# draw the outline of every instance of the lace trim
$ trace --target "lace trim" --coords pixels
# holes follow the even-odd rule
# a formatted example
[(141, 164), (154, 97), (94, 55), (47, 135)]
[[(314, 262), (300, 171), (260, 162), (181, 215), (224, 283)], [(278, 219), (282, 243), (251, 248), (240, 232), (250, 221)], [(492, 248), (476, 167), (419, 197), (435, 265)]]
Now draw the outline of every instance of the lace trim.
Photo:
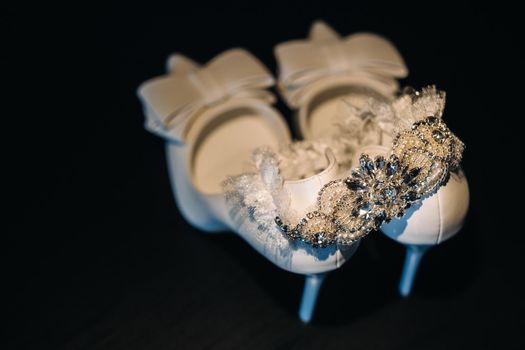
[[(393, 120), (388, 122), (389, 128), (395, 130), (391, 154), (386, 157), (380, 156), (373, 159), (365, 154), (361, 155), (358, 166), (352, 170), (350, 176), (327, 183), (319, 192), (315, 209), (302, 218), (298, 218), (289, 205), (290, 198), (283, 188), (283, 174), (306, 177), (318, 173), (323, 166), (324, 151), (328, 146), (320, 142), (309, 143), (305, 142), (294, 144), (279, 153), (274, 153), (268, 150), (260, 150), (255, 153), (254, 158), (258, 173), (233, 177), (226, 182), (225, 189), (227, 201), (234, 208), (241, 208), (259, 215), (251, 215), (260, 227), (267, 227), (273, 219), (282, 233), (291, 240), (299, 240), (315, 247), (326, 247), (334, 244), (350, 245), (395, 217), (403, 216), (407, 208), (434, 192), (448, 181), (450, 172), (458, 167), (461, 160), (464, 145), (448, 128), (441, 118), (445, 101), (445, 94), (432, 86), (419, 92), (407, 91), (389, 107), (370, 102), (362, 111), (354, 110), (354, 116), (366, 113), (382, 113), (380, 117)], [(354, 153), (341, 151), (341, 144), (346, 144), (342, 135), (334, 139), (336, 154), (343, 154), (344, 164)]]

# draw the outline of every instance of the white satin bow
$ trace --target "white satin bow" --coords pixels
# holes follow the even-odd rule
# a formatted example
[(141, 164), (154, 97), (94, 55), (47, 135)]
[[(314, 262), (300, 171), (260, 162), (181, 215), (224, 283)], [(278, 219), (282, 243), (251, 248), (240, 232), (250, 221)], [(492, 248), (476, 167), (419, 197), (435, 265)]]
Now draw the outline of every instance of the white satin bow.
[(145, 128), (150, 131), (167, 139), (178, 142), (184, 142), (185, 134), (187, 128), (195, 118), (205, 109), (231, 99), (240, 98), (257, 99), (269, 103), (274, 102), (274, 97), (270, 92), (263, 90), (275, 84), (272, 76), (259, 60), (243, 49), (231, 49), (217, 56), (205, 65), (201, 66), (185, 56), (177, 54), (172, 56), (168, 62), (169, 75), (164, 76), (147, 81), (139, 87), (138, 94), (143, 103), (146, 116)]
[(348, 76), (364, 85), (380, 86), (385, 92), (391, 93), (397, 90), (398, 86), (396, 79), (404, 77), (409, 73), (401, 56), (391, 43), (378, 35), (367, 33), (358, 33), (343, 38), (325, 23), (318, 20), (312, 27), (309, 39), (292, 41), (281, 44), (276, 47), (275, 52), (280, 65), (279, 87), (290, 105), (296, 108), (301, 105), (308, 94), (308, 90), (314, 83), (328, 78)]

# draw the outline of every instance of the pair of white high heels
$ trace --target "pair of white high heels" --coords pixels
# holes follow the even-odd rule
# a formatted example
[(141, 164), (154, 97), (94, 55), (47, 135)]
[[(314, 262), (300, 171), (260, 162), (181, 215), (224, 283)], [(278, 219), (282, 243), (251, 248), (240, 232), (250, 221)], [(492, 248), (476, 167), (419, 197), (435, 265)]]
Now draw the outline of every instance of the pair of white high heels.
[(203, 66), (177, 53), (168, 59), (168, 74), (143, 83), (139, 89), (139, 96), (143, 103), (147, 129), (165, 139), (167, 158), (174, 195), (180, 212), (194, 226), (207, 232), (234, 231), (257, 251), (280, 268), (307, 276), (299, 313), (301, 320), (310, 322), (318, 293), (326, 273), (342, 266), (356, 251), (361, 238), (376, 229), (409, 248), (399, 290), (403, 296), (409, 294), (418, 264), (425, 250), (453, 236), (461, 227), (468, 208), (469, 195), (467, 182), (459, 167), (463, 145), (448, 129), (441, 119), (444, 106), (444, 94), (431, 87), (419, 92), (407, 92), (396, 98), (398, 87), (396, 79), (406, 76), (407, 70), (399, 53), (387, 40), (373, 34), (357, 34), (342, 38), (323, 22), (315, 22), (308, 39), (279, 44), (275, 50), (280, 72), (278, 88), (284, 99), (295, 112), (295, 124), (304, 141), (292, 142), (288, 127), (280, 113), (270, 105), (276, 98), (266, 90), (274, 84), (273, 76), (257, 59), (242, 49), (227, 50)]

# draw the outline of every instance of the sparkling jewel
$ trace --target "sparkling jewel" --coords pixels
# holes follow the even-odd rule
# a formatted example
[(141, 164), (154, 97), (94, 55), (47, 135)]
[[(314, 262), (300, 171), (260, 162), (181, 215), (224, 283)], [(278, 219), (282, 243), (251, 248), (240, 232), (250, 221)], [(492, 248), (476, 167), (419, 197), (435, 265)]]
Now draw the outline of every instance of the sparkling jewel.
[(351, 175), (347, 179), (331, 181), (319, 191), (317, 202), (317, 210), (310, 212), (294, 227), (287, 225), (278, 216), (275, 221), (280, 230), (291, 239), (299, 239), (315, 247), (324, 247), (334, 244), (351, 244), (395, 217), (402, 217), (407, 209), (425, 195), (434, 191), (447, 181), (450, 169), (459, 166), (464, 145), (450, 131), (439, 117), (430, 116), (414, 123), (409, 129), (398, 134), (394, 140), (392, 154), (387, 158), (379, 156), (374, 159), (363, 153), (359, 159), (359, 166), (351, 171)]

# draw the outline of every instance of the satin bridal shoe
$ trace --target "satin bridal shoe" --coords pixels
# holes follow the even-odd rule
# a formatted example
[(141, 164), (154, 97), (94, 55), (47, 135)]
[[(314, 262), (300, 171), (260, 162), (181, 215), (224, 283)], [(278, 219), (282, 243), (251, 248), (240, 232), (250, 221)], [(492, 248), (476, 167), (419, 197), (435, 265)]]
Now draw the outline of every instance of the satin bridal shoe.
[(230, 230), (238, 234), (258, 252), (280, 268), (306, 276), (299, 316), (305, 323), (311, 319), (319, 290), (326, 272), (340, 267), (357, 250), (358, 242), (341, 246), (323, 244), (322, 236), (316, 235), (315, 225), (311, 225), (312, 232), (305, 241), (293, 241), (281, 233), (283, 225), (276, 225), (275, 217), (284, 213), (290, 217), (304, 216), (316, 203), (317, 193), (323, 185), (338, 177), (339, 169), (334, 155), (325, 145), (307, 142), (291, 144), (290, 133), (281, 115), (271, 106), (274, 96), (265, 89), (273, 84), (273, 77), (258, 60), (242, 49), (232, 49), (221, 54), (203, 66), (181, 55), (174, 55), (168, 61), (168, 74), (143, 83), (138, 90), (146, 118), (145, 128), (166, 140), (166, 154), (173, 192), (178, 208), (186, 220), (200, 230), (214, 232)]
[[(322, 139), (331, 145), (338, 159), (347, 160), (342, 166), (347, 168), (359, 164), (359, 155), (366, 152), (374, 156), (389, 152), (395, 133), (395, 125), (422, 119), (420, 114), (417, 119), (412, 116), (423, 111), (429, 115), (441, 117), (445, 96), (429, 89), (421, 100), (415, 92), (397, 100), (397, 111), (391, 109), (398, 87), (397, 78), (405, 77), (408, 71), (400, 55), (392, 44), (378, 36), (370, 34), (356, 34), (343, 38), (323, 22), (317, 22), (312, 26), (308, 40), (286, 42), (275, 47), (279, 68), (279, 83), (280, 91), (290, 107), (296, 110), (295, 119), (298, 132), (306, 139)], [(409, 296), (420, 260), (429, 247), (440, 243), (456, 234), (461, 228), (467, 212), (469, 200), (468, 183), (459, 167), (447, 184), (431, 196), (409, 209), (406, 215), (381, 226), (381, 231), (389, 237), (407, 246), (407, 253), (399, 288), (403, 296)], [(417, 113), (411, 110), (423, 108)]]
[[(427, 197), (421, 202), (409, 209), (403, 218), (397, 218), (381, 227), (381, 231), (389, 237), (407, 246), (407, 251), (399, 288), (401, 295), (406, 296), (410, 294), (418, 267), (423, 256), (428, 249), (445, 241), (457, 234), (461, 229), (468, 211), (469, 203), (469, 196), (468, 181), (460, 166), (451, 171), (446, 184), (433, 195)], [(366, 106), (360, 110), (351, 108), (349, 119), (359, 120), (366, 114), (378, 120), (384, 119), (395, 120), (399, 123), (408, 123), (417, 119), (416, 116), (425, 114), (441, 118), (445, 104), (445, 93), (432, 86), (419, 91), (408, 89), (398, 98), (390, 104), (374, 100), (369, 100)], [(389, 148), (382, 145), (365, 145), (358, 151), (379, 156), (388, 152)], [(446, 136), (438, 129), (432, 137), (436, 142), (446, 144)], [(387, 129), (381, 132), (391, 133)]]

